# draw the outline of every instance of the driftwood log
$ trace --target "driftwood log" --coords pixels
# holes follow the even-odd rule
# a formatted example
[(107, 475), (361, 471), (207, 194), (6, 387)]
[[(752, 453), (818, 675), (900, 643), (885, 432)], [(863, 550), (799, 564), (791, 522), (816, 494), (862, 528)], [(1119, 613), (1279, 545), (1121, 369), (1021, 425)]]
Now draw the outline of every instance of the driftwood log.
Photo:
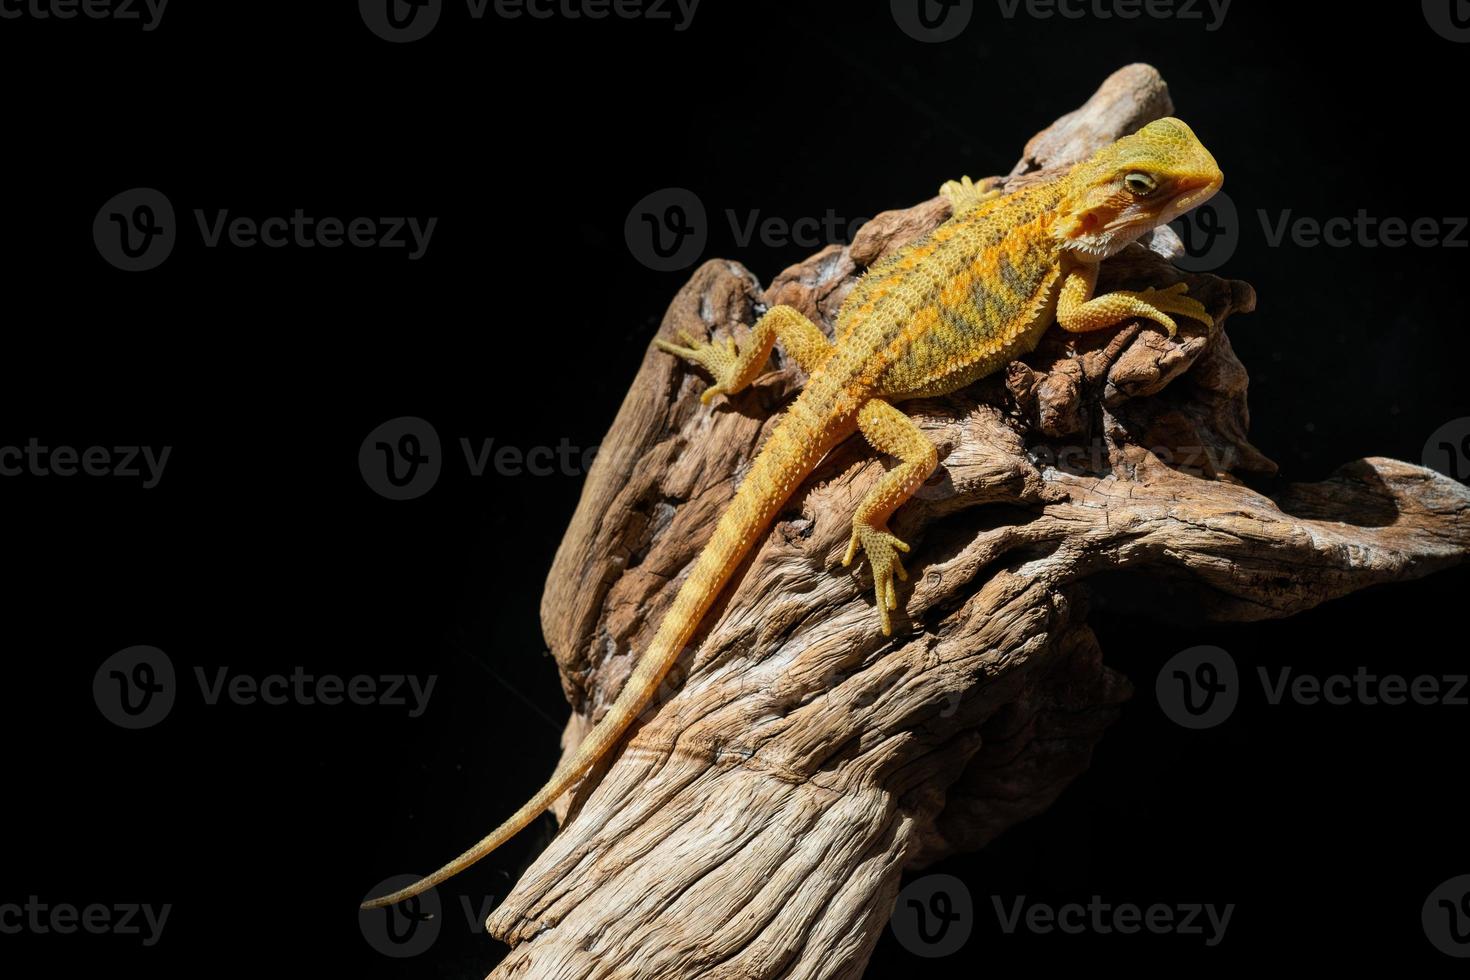
[[(565, 826), (487, 921), (488, 933), (515, 946), (492, 978), (858, 978), (895, 902), (901, 872), (985, 843), (1045, 807), (1088, 765), (1093, 747), (1131, 690), (1127, 680), (1107, 667), (1085, 616), (1088, 577), (1134, 570), (1170, 581), (1172, 601), (1195, 616), (1243, 621), (1285, 616), (1374, 583), (1414, 578), (1462, 559), (1470, 545), (1470, 492), (1422, 467), (1374, 457), (1346, 464), (1325, 481), (1265, 496), (1242, 481), (1276, 468), (1247, 441), (1247, 375), (1223, 331), (1229, 316), (1254, 308), (1254, 291), (1243, 282), (1181, 272), (1167, 260), (1179, 243), (1166, 229), (1105, 264), (1103, 289), (1167, 285), (1183, 279), (1214, 315), (1211, 327), (1185, 322), (1177, 339), (1140, 324), (1084, 337), (1052, 331), (1034, 354), (953, 397), (904, 404), (940, 449), (941, 469), (895, 517), (893, 531), (914, 546), (891, 641), (880, 636), (867, 571), (840, 568), (854, 506), (886, 466), (856, 437), (839, 448), (800, 490), (733, 582), (631, 737), (558, 805)], [(651, 348), (606, 439), (548, 579), (541, 619), (574, 711), (563, 741), (568, 753), (621, 687), (778, 413), (799, 388), (798, 370), (780, 357), (753, 389), (704, 409), (697, 396), (709, 381)], [(945, 219), (949, 205), (938, 197), (868, 222), (849, 247), (831, 246), (778, 276), (766, 290), (737, 262), (707, 261), (673, 300), (660, 332), (743, 336), (763, 307), (789, 302), (829, 330), (843, 298), (865, 266)], [(1041, 179), (1172, 109), (1166, 86), (1152, 67), (1134, 64), (1111, 76), (1089, 102), (1033, 138), (1004, 186)]]

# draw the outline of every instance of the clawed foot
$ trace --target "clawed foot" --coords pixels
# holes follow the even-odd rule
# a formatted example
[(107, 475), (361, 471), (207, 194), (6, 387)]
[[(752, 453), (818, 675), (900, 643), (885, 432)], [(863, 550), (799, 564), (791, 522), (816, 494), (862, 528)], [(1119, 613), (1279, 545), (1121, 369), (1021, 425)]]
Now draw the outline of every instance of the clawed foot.
[(907, 581), (907, 574), (898, 556), (899, 552), (909, 553), (911, 547), (884, 529), (854, 520), (851, 540), (842, 564), (849, 567), (860, 545), (867, 558), (874, 582), (876, 604), (880, 614), (882, 632), (886, 636), (892, 636), (890, 611), (897, 609), (898, 603), (895, 580)]
[(941, 186), (938, 192), (949, 201), (954, 215), (967, 211), (992, 198), (1000, 195), (1001, 191), (989, 183), (989, 179), (975, 183), (967, 175), (958, 180), (948, 180)]
[(655, 345), (660, 349), (703, 367), (715, 378), (715, 383), (701, 394), (701, 402), (707, 404), (719, 394), (732, 392), (734, 385), (739, 357), (738, 346), (733, 338), (727, 338), (723, 341), (705, 341), (693, 337), (681, 328), (677, 333), (677, 339), (686, 346), (680, 346), (661, 339), (655, 339)]
[(1177, 326), (1170, 314), (1175, 314), (1193, 319), (1208, 325), (1213, 323), (1213, 319), (1200, 302), (1187, 294), (1187, 283), (1181, 282), (1162, 289), (1150, 287), (1138, 293), (1136, 297), (1153, 308), (1157, 315), (1150, 315), (1165, 328), (1169, 337), (1174, 337), (1177, 332)]

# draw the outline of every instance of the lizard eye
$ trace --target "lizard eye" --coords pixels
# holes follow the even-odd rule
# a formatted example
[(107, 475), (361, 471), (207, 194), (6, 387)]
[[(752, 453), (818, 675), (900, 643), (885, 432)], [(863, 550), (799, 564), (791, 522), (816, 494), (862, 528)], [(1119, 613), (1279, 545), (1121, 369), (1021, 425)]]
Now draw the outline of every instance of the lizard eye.
[(1124, 183), (1128, 191), (1136, 196), (1141, 197), (1147, 196), (1157, 188), (1157, 181), (1149, 174), (1142, 172), (1131, 172), (1125, 176)]

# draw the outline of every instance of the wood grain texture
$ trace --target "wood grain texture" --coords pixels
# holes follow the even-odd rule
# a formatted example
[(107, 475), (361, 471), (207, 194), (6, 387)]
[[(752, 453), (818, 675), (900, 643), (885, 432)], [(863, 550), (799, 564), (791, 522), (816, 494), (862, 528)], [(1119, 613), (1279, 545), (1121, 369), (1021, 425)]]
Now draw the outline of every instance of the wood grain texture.
[[(1347, 464), (1327, 480), (1266, 496), (1241, 481), (1275, 469), (1248, 441), (1247, 377), (1223, 330), (1230, 316), (1254, 308), (1248, 284), (1178, 271), (1165, 260), (1178, 241), (1163, 233), (1104, 264), (1103, 290), (1186, 282), (1215, 318), (1212, 326), (1185, 325), (1175, 340), (1141, 324), (1081, 337), (1053, 330), (1030, 357), (954, 396), (904, 404), (941, 451), (939, 472), (894, 518), (893, 532), (914, 545), (893, 640), (881, 638), (867, 575), (839, 568), (854, 506), (885, 468), (857, 438), (839, 447), (796, 495), (723, 595), (628, 741), (557, 805), (565, 826), (486, 923), (490, 934), (515, 946), (493, 978), (858, 978), (886, 921), (903, 871), (985, 844), (1008, 827), (1045, 809), (1088, 764), (1093, 747), (1131, 692), (1127, 680), (1107, 667), (1086, 618), (1089, 577), (1137, 571), (1168, 592), (1174, 614), (1236, 621), (1282, 617), (1371, 584), (1412, 578), (1464, 559), (1470, 544), (1470, 492), (1421, 467), (1376, 457)], [(650, 349), (605, 440), (547, 582), (541, 620), (574, 712), (563, 742), (568, 752), (616, 695), (781, 407), (795, 395), (801, 377), (782, 359), (747, 392), (704, 409), (697, 398), (706, 381)], [(878, 257), (943, 221), (949, 206), (940, 197), (872, 220), (849, 247), (831, 246), (779, 275), (765, 290), (737, 262), (707, 261), (673, 300), (659, 334), (742, 335), (762, 308), (789, 302), (828, 330), (855, 277)], [(1157, 72), (1140, 64), (1115, 73), (1089, 102), (1031, 140), (1013, 174), (992, 184), (1039, 180), (1173, 108)]]

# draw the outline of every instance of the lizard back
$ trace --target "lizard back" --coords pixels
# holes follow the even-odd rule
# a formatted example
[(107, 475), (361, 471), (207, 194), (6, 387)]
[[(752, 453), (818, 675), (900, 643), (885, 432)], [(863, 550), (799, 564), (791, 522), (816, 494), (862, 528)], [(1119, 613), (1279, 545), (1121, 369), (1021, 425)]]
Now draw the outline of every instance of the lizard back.
[(875, 264), (857, 284), (839, 311), (836, 331), (839, 351), (882, 352), (881, 356), (864, 355), (854, 378), (860, 386), (895, 400), (946, 393), (974, 381), (1033, 349), (1053, 316), (1060, 273), (1059, 250), (1048, 230), (1063, 189), (1059, 180), (1000, 197), (951, 218), (932, 231)]

